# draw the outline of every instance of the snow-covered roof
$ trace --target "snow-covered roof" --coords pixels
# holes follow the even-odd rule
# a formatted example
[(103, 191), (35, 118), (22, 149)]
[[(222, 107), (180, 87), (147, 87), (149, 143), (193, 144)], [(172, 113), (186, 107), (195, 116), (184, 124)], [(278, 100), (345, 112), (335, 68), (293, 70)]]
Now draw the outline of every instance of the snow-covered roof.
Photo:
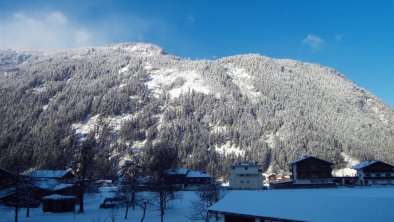
[(55, 200), (64, 199), (76, 199), (75, 196), (67, 196), (56, 194), (52, 194), (54, 195), (46, 196), (42, 199), (57, 199)]
[(16, 192), (16, 188), (15, 187), (11, 187), (9, 188), (8, 188), (0, 190), (0, 198), (6, 197), (15, 193)]
[(55, 191), (60, 190), (74, 186), (73, 184), (61, 183), (54, 179), (45, 179), (41, 180), (37, 180), (35, 183), (35, 185), (39, 188), (46, 190)]
[(353, 166), (352, 169), (357, 170), (359, 170), (366, 167), (370, 165), (379, 162), (375, 160), (367, 160), (369, 161), (365, 161), (360, 163)]
[(262, 165), (258, 165), (257, 161), (256, 163), (246, 162), (239, 162), (241, 163), (237, 163), (237, 164), (233, 166), (237, 167), (252, 166), (257, 166), (258, 167)]
[(166, 174), (171, 175), (186, 175), (188, 171), (189, 170), (185, 169), (181, 168), (182, 169), (170, 169), (165, 171)]
[(186, 177), (196, 177), (203, 178), (201, 177), (209, 178), (212, 176), (210, 175), (206, 172), (198, 171), (188, 171)]
[(294, 164), (305, 160), (311, 158), (317, 159), (328, 163), (334, 165), (334, 164), (328, 161), (324, 160), (321, 159), (313, 156), (304, 156), (291, 162), (288, 164), (292, 165)]
[(2, 171), (8, 174), (13, 175), (15, 174), (5, 169), (0, 167), (0, 171)]
[(264, 217), (304, 221), (319, 221), (323, 222), (328, 221), (394, 221), (394, 188), (353, 188), (331, 189), (313, 189), (291, 190), (272, 190), (250, 191), (232, 191), (221, 200), (210, 207), (209, 210), (219, 212)]
[(65, 169), (67, 170), (35, 170), (29, 173), (28, 176), (36, 177), (51, 178), (61, 178), (66, 175), (66, 174), (70, 172), (70, 169)]

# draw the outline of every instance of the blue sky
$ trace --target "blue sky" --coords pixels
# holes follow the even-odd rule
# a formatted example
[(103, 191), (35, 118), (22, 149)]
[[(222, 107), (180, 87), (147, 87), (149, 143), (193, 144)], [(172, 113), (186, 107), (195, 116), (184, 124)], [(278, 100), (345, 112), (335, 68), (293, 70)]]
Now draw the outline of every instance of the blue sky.
[(388, 0), (372, 1), (339, 1), (335, 0), (325, 1), (307, 0), (303, 1), (281, 0), (261, 1), (198, 0), (194, 1), (178, 0), (158, 1), (142, 0), (108, 1), (101, 0), (87, 1), (66, 0), (62, 1), (42, 0), (34, 1), (0, 0), (0, 48), (33, 49), (49, 50), (101, 45), (120, 42), (141, 41), (154, 43), (162, 47), (168, 52), (182, 57), (194, 59), (211, 59), (238, 54), (257, 53), (276, 58), (287, 58), (316, 63), (335, 68), (357, 84), (371, 92), (394, 108), (394, 1)]

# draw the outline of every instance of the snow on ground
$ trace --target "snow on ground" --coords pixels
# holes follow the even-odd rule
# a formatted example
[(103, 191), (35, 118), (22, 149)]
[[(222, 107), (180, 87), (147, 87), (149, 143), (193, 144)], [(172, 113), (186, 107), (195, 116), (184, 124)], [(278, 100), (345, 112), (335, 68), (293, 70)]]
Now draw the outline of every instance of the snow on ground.
[(357, 171), (351, 168), (360, 162), (356, 159), (343, 152), (342, 151), (341, 155), (343, 158), (346, 164), (346, 167), (341, 169), (335, 170), (332, 171), (333, 176), (355, 176)]
[(247, 95), (250, 99), (255, 100), (262, 96), (260, 92), (256, 91), (253, 85), (254, 78), (245, 71), (244, 69), (236, 67), (232, 67), (232, 65), (229, 65), (228, 67), (230, 71), (228, 73), (233, 79), (233, 83), (237, 85), (239, 88), (242, 94)]
[(75, 132), (76, 134), (85, 135), (92, 131), (97, 126), (97, 122), (99, 117), (99, 115), (94, 115), (96, 116), (91, 117), (91, 115), (89, 114), (82, 123), (75, 123), (70, 126), (75, 130)]
[[(163, 93), (163, 88), (170, 87), (169, 92), (171, 98), (176, 98), (183, 94), (187, 93), (192, 90), (206, 94), (210, 93), (210, 89), (206, 86), (209, 85), (204, 81), (202, 76), (198, 72), (194, 70), (180, 70), (165, 68), (152, 70), (151, 68), (149, 69), (150, 79), (146, 83), (148, 88), (152, 90), (157, 95)], [(145, 68), (149, 66), (148, 64)]]
[[(30, 218), (25, 217), (25, 209), (21, 209), (19, 219), (20, 222), (94, 222), (112, 222), (110, 215), (112, 210), (108, 209), (99, 209), (99, 205), (108, 197), (114, 197), (114, 191), (116, 191), (116, 187), (110, 188), (112, 187), (104, 188), (105, 187), (101, 188), (100, 187), (101, 193), (96, 194), (86, 197), (85, 202), (85, 213), (81, 214), (77, 213), (42, 213), (42, 206), (32, 209)], [(191, 191), (179, 192), (181, 199), (174, 200), (173, 208), (165, 212), (164, 221), (169, 222), (174, 222), (191, 221), (186, 217), (191, 215), (192, 210), (191, 203), (196, 197), (195, 192)], [(116, 214), (116, 221), (140, 221), (142, 216), (142, 208), (138, 206), (133, 211), (130, 207), (127, 220), (124, 219), (125, 212), (125, 208), (119, 208)], [(159, 211), (158, 211), (157, 206), (149, 204), (147, 207), (145, 222), (155, 222), (160, 221)], [(13, 211), (6, 211), (0, 208), (0, 214), (1, 222), (10, 222), (14, 221), (14, 215)], [(143, 195), (148, 196), (147, 191)], [(76, 211), (78, 211), (78, 206), (77, 204)]]
[(236, 155), (243, 156), (244, 156), (245, 152), (246, 151), (239, 149), (241, 148), (234, 145), (236, 144), (232, 144), (231, 146), (230, 142), (227, 142), (226, 144), (219, 146), (220, 145), (215, 145), (215, 150), (220, 154), (225, 156), (231, 154), (231, 153)]
[(111, 128), (115, 131), (119, 131), (122, 123), (126, 121), (131, 120), (131, 119), (136, 116), (132, 114), (122, 114), (122, 115), (111, 117), (106, 118), (105, 122), (107, 122), (108, 123), (110, 128)]
[(268, 144), (271, 149), (274, 148), (275, 142), (275, 136), (273, 132), (270, 133), (265, 135), (264, 141)]
[(128, 65), (122, 68), (118, 71), (118, 74), (121, 74), (129, 70), (130, 66), (129, 63)]
[[(98, 121), (100, 118), (99, 114), (92, 117), (90, 116), (92, 115), (88, 115), (83, 122), (77, 123), (72, 124), (72, 128), (75, 130), (76, 134), (86, 135), (87, 134), (93, 130), (94, 130), (97, 125), (98, 127)], [(119, 131), (122, 123), (131, 119), (137, 115), (135, 114), (124, 114), (116, 116), (112, 116), (105, 118), (101, 119), (103, 122), (108, 123), (109, 127), (114, 131)]]

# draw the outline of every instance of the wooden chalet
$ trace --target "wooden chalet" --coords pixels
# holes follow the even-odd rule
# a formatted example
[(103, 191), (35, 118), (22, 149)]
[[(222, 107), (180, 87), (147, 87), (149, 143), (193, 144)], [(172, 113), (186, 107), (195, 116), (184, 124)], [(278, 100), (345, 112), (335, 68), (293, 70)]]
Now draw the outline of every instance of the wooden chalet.
[(293, 184), (333, 184), (333, 178), (331, 173), (332, 171), (332, 167), (334, 164), (328, 161), (320, 159), (316, 157), (310, 156), (305, 156), (297, 160), (293, 161), (289, 164), (292, 175), (291, 179), (293, 180)]
[(172, 184), (178, 187), (179, 188), (195, 189), (199, 186), (206, 184), (208, 184), (212, 182), (212, 176), (210, 176), (207, 172), (203, 171), (190, 171), (186, 169), (173, 169), (169, 170), (166, 170), (165, 173), (166, 176), (165, 181), (170, 184)]
[(357, 173), (358, 181), (357, 185), (365, 186), (369, 185), (394, 185), (394, 166), (384, 162), (376, 160), (369, 160), (371, 161), (366, 161), (358, 164), (352, 167)]

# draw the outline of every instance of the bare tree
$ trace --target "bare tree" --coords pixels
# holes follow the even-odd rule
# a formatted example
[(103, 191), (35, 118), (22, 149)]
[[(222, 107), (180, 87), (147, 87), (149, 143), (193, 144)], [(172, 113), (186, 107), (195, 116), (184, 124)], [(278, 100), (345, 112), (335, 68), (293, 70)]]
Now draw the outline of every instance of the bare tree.
[[(192, 202), (193, 210), (193, 212), (189, 219), (194, 220), (203, 220), (207, 222), (208, 221), (214, 216), (210, 214), (208, 212), (208, 208), (218, 201), (223, 197), (225, 193), (223, 189), (221, 187), (219, 182), (213, 181), (213, 182), (200, 187), (196, 192), (198, 199)], [(215, 215), (216, 219), (218, 215)]]
[(122, 185), (120, 191), (126, 199), (126, 203), (125, 220), (126, 218), (127, 220), (130, 203), (134, 211), (136, 203), (137, 202), (136, 198), (136, 194), (138, 190), (138, 178), (140, 177), (141, 173), (141, 159), (139, 154), (137, 153), (133, 153), (135, 154), (131, 154), (132, 156), (130, 160), (125, 161), (124, 165), (121, 168), (121, 175), (125, 177), (126, 177), (125, 180)]
[(148, 163), (148, 168), (150, 172), (152, 179), (152, 191), (155, 195), (158, 200), (161, 222), (165, 221), (164, 220), (164, 215), (169, 203), (177, 197), (175, 194), (177, 189), (173, 183), (167, 179), (166, 174), (166, 170), (171, 169), (177, 166), (177, 150), (173, 148), (170, 144), (159, 142), (154, 147), (149, 150), (150, 154), (150, 159)]
[(69, 163), (69, 167), (75, 175), (78, 189), (77, 194), (77, 198), (80, 205), (79, 209), (79, 213), (84, 213), (84, 195), (89, 189), (92, 184), (92, 180), (94, 175), (94, 169), (96, 162), (96, 157), (98, 146), (95, 138), (93, 134), (89, 134), (85, 141), (80, 144), (75, 145), (74, 148), (75, 153), (72, 159)]

